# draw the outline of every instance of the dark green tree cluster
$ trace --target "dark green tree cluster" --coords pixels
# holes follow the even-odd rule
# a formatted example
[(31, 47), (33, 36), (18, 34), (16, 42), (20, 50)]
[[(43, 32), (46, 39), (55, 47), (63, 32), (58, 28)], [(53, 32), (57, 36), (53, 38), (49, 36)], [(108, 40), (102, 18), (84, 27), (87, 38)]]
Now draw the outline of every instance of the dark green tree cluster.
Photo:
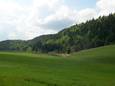
[[(38, 40), (37, 40), (35, 45), (34, 46), (33, 44), (34, 48), (38, 48), (36, 49), (32, 49), (36, 51), (47, 52), (52, 52), (52, 51), (60, 53), (61, 51), (61, 53), (66, 52), (68, 53), (81, 50), (86, 49), (102, 46), (106, 45), (113, 44), (115, 43), (115, 14), (111, 14), (108, 16), (99, 17), (98, 19), (93, 19), (89, 21), (88, 21), (85, 23), (78, 24), (65, 29), (56, 34), (52, 35), (50, 35), (42, 36), (42, 38), (38, 37)], [(32, 41), (36, 40), (37, 39), (33, 39)]]
[(0, 51), (24, 51), (28, 49), (29, 47), (28, 43), (26, 42), (28, 41), (15, 40), (8, 40), (0, 42)]

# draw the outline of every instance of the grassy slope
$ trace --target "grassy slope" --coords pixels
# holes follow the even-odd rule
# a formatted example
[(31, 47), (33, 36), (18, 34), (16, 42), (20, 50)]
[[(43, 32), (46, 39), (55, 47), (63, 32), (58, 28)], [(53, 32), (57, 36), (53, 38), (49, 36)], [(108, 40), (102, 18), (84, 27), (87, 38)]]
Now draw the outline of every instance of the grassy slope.
[(93, 49), (88, 50), (79, 52), (80, 53), (74, 53), (68, 57), (66, 58), (62, 58), (59, 56), (53, 56), (42, 54), (37, 55), (25, 53), (13, 53), (1, 52), (0, 55), (0, 86), (115, 86), (115, 45), (110, 45), (112, 46), (109, 46)]

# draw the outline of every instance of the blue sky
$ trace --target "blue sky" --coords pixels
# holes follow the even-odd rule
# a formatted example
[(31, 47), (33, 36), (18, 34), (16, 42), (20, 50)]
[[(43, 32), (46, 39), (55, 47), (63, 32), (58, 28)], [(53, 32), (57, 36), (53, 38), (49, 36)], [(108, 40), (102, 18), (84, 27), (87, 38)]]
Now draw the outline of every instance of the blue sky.
[[(78, 10), (86, 8), (94, 8), (96, 5), (96, 1), (98, 0), (64, 0), (64, 2), (63, 0), (64, 4), (68, 5), (70, 7)], [(33, 0), (15, 0), (16, 2), (22, 5), (31, 5), (32, 1)], [(6, 1), (7, 1), (8, 0), (6, 0)]]
[(96, 5), (96, 0), (65, 0), (65, 3), (75, 9), (79, 10), (87, 8), (94, 8)]
[(97, 18), (100, 16), (107, 15), (110, 13), (114, 13), (115, 11), (115, 0), (0, 0), (0, 41), (2, 40), (15, 39), (19, 39), (26, 40), (31, 39), (37, 36), (39, 36), (45, 34), (52, 34), (56, 33), (61, 30), (74, 24), (84, 22), (93, 18)]
[[(73, 8), (79, 9), (83, 9), (87, 7), (87, 8), (91, 7), (95, 7), (96, 3), (96, 0), (64, 0), (64, 3), (68, 5)], [(26, 5), (30, 5), (32, 2), (32, 0), (14, 0), (20, 4)], [(6, 1), (7, 1), (8, 0), (6, 0)], [(10, 1), (11, 0), (9, 0), (9, 1)]]

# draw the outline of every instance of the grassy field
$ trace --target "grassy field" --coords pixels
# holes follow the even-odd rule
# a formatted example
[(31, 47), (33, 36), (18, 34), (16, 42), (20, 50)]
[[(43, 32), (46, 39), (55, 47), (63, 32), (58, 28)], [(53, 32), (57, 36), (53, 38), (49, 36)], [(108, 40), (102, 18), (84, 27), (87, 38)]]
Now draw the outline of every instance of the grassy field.
[(93, 49), (86, 50), (76, 53), (74, 53), (67, 57), (58, 56), (54, 56), (45, 54), (39, 54), (19, 53), (0, 52), (0, 86), (115, 86), (115, 45), (109, 45), (111, 46), (107, 46)]

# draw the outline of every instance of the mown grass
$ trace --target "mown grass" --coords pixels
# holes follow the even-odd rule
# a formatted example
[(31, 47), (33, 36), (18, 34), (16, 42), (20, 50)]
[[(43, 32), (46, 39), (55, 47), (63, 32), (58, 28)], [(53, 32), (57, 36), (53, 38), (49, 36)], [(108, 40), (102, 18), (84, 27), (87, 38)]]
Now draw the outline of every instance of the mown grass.
[(115, 45), (110, 45), (112, 46), (108, 46), (92, 49), (91, 49), (72, 54), (67, 57), (55, 56), (44, 54), (39, 54), (21, 53), (1, 52), (0, 53), (0, 86), (115, 86)]

